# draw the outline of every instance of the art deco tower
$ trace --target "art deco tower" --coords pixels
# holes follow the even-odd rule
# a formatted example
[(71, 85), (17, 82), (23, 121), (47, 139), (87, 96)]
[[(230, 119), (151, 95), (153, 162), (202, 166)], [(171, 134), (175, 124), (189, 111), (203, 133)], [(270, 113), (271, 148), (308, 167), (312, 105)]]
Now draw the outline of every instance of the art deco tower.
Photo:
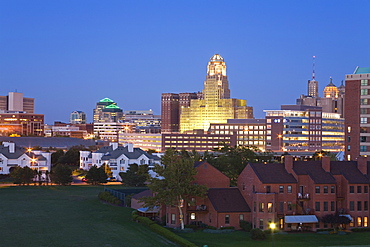
[(206, 79), (204, 82), (203, 99), (191, 99), (190, 106), (184, 106), (181, 108), (180, 121), (180, 132), (191, 131), (195, 129), (202, 129), (207, 131), (211, 123), (226, 123), (228, 119), (240, 119), (253, 118), (253, 107), (247, 107), (247, 100), (233, 99), (230, 98), (230, 91), (226, 71), (226, 64), (223, 58), (218, 54), (213, 55), (208, 63)]

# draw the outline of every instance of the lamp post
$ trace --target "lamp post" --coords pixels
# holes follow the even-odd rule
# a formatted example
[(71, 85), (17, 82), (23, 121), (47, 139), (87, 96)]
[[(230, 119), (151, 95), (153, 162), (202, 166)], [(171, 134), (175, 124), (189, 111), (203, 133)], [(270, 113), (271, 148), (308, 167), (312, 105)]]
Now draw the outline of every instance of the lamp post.
[(273, 247), (274, 245), (274, 229), (276, 228), (276, 224), (272, 222), (269, 224), (269, 226), (271, 230), (272, 245)]

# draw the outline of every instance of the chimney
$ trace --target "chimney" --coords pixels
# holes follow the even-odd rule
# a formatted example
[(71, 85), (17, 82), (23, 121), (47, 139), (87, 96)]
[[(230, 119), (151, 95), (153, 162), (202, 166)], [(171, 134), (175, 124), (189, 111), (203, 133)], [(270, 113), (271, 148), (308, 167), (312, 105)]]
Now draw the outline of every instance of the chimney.
[(110, 145), (112, 148), (114, 150), (118, 148), (118, 143), (110, 143)]
[(15, 153), (15, 143), (11, 142), (3, 142), (3, 146), (6, 147), (8, 147), (9, 151), (9, 153)]
[(293, 156), (289, 155), (286, 155), (284, 158), (284, 163), (286, 171), (291, 174), (294, 174), (293, 169)]
[(324, 170), (324, 171), (329, 172), (330, 172), (330, 157), (326, 156), (323, 156), (321, 161), (322, 167)]
[(367, 175), (367, 157), (359, 156), (357, 159), (357, 167), (360, 171), (362, 174)]
[(134, 148), (133, 147), (133, 143), (129, 143), (127, 144), (128, 152), (133, 152)]

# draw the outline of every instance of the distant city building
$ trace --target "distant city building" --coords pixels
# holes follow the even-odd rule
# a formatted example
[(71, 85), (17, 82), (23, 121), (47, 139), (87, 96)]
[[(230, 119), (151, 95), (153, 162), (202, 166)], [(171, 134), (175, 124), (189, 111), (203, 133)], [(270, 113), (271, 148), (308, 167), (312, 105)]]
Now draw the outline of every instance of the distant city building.
[(201, 129), (207, 132), (211, 123), (226, 123), (228, 119), (242, 119), (253, 118), (253, 108), (247, 106), (246, 100), (230, 99), (230, 91), (228, 83), (228, 79), (226, 73), (226, 65), (223, 58), (216, 53), (210, 60), (208, 64), (207, 76), (204, 85), (203, 92), (193, 93), (162, 93), (162, 133), (173, 132), (181, 132), (192, 131), (196, 129)]
[(104, 98), (97, 103), (93, 113), (93, 122), (95, 123), (110, 122), (118, 122), (123, 120), (124, 119), (123, 110), (117, 106), (117, 104), (112, 100), (108, 98)]
[(261, 150), (261, 151), (265, 151), (266, 140), (266, 123), (265, 119), (230, 119), (225, 123), (211, 123), (209, 131), (212, 134), (224, 134), (228, 135), (231, 134), (235, 135), (236, 139), (236, 146), (247, 146), (251, 147), (254, 146)]
[(14, 92), (10, 92), (9, 91), (8, 96), (0, 96), (0, 111), (5, 112), (19, 112), (30, 113), (34, 113), (34, 98), (25, 98), (23, 97), (23, 93)]
[(44, 131), (45, 137), (71, 137), (75, 138), (92, 139), (94, 136), (93, 128), (93, 124), (73, 124), (56, 121), (53, 125), (44, 125)]
[(346, 84), (345, 119), (345, 158), (349, 160), (355, 160), (359, 156), (370, 156), (370, 82), (370, 67), (357, 67), (353, 74), (346, 75)]
[(119, 138), (118, 143), (121, 145), (125, 145), (129, 143), (133, 144), (135, 148), (140, 148), (144, 150), (150, 150), (148, 149), (154, 150), (158, 152), (162, 152), (162, 135), (159, 133), (133, 133), (119, 132)]
[(207, 132), (211, 123), (226, 123), (228, 119), (242, 119), (253, 118), (253, 108), (247, 106), (246, 100), (234, 99), (230, 99), (230, 92), (228, 80), (226, 73), (226, 64), (223, 58), (218, 54), (214, 54), (208, 63), (207, 74), (204, 84), (203, 95), (203, 99), (190, 99), (190, 106), (185, 107), (181, 107), (180, 118), (180, 132), (182, 133), (187, 131), (191, 131), (195, 129), (202, 129)]
[(135, 131), (135, 124), (131, 123), (123, 122), (125, 123), (119, 122), (97, 122), (99, 123), (94, 123), (94, 133), (95, 137), (99, 138), (99, 139), (111, 142), (118, 142), (120, 132), (127, 133), (131, 133)]
[(22, 113), (0, 113), (0, 136), (8, 136), (12, 135), (27, 136), (44, 136), (44, 114)]
[(143, 165), (145, 164), (149, 166), (149, 168), (153, 168), (156, 163), (159, 164), (161, 159), (158, 156), (152, 155), (138, 148), (134, 148), (132, 144), (128, 144), (124, 146), (119, 146), (118, 143), (112, 143), (111, 146), (106, 146), (94, 152), (86, 151), (80, 151), (80, 169), (88, 170), (94, 165), (98, 167), (102, 166), (104, 164), (108, 165), (111, 169), (113, 177), (120, 181), (122, 180), (118, 173), (122, 172), (126, 172), (131, 164)]
[(214, 149), (218, 149), (224, 147), (225, 145), (232, 146), (236, 146), (236, 136), (234, 133), (224, 134), (207, 133), (202, 130), (197, 130), (192, 133), (189, 132), (185, 133), (162, 133), (162, 151), (172, 148), (181, 151), (181, 150), (192, 151), (194, 150), (198, 152), (213, 151)]
[(135, 132), (138, 133), (160, 133), (161, 131), (161, 116), (159, 115), (153, 115), (153, 110), (148, 110), (150, 111), (125, 111), (124, 114), (125, 122), (134, 123), (135, 125)]
[(0, 146), (0, 174), (9, 174), (14, 168), (18, 166), (23, 168), (27, 166), (37, 171), (41, 171), (45, 175), (46, 171), (50, 172), (51, 168), (51, 153), (49, 152), (35, 151), (17, 146), (12, 142), (4, 142)]
[(343, 150), (344, 146), (344, 119), (340, 117), (340, 114), (334, 113), (323, 112), (321, 107), (301, 105), (282, 105), (280, 110), (265, 110), (266, 114), (266, 149), (269, 150), (283, 152), (291, 152), (308, 151), (312, 152), (324, 150), (325, 151), (338, 152)]
[(73, 111), (70, 115), (70, 123), (73, 124), (86, 124), (86, 114), (84, 112), (80, 111)]

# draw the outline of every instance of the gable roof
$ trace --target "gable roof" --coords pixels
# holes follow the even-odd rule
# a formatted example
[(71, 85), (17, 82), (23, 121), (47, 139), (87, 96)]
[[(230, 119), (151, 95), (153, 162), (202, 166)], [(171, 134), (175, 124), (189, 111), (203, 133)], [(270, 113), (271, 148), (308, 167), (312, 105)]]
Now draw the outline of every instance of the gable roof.
[(152, 155), (146, 152), (139, 148), (133, 148), (133, 152), (129, 152), (128, 150), (128, 146), (124, 147), (117, 147), (114, 151), (112, 147), (113, 146), (105, 146), (95, 152), (100, 153), (104, 153), (103, 157), (102, 155), (102, 160), (116, 159), (120, 157), (123, 153), (127, 158), (132, 159), (138, 159), (141, 155), (145, 155), (148, 159), (153, 159), (151, 160), (159, 161), (160, 159), (157, 155)]
[(342, 175), (347, 179), (348, 183), (353, 184), (369, 184), (370, 182), (369, 178), (362, 174), (359, 169), (358, 170), (357, 163), (354, 161), (331, 161), (330, 166), (332, 175)]
[(153, 196), (153, 192), (150, 190), (145, 190), (132, 196), (132, 199), (139, 199), (143, 197), (149, 197)]
[(26, 151), (25, 149), (20, 147), (16, 146), (15, 147), (14, 153), (10, 153), (9, 151), (9, 147), (4, 147), (2, 144), (0, 147), (0, 153), (4, 155), (7, 159), (17, 159), (25, 153)]
[(249, 163), (249, 164), (254, 171), (255, 173), (262, 183), (268, 184), (279, 183), (297, 183), (297, 181), (292, 174), (289, 174), (286, 170), (284, 164), (278, 163), (269, 163), (265, 164), (261, 163)]
[(293, 164), (293, 169), (297, 175), (307, 175), (317, 184), (335, 184), (336, 180), (335, 179), (331, 173), (327, 172), (322, 168), (321, 161), (295, 161)]
[(250, 208), (241, 194), (238, 188), (212, 188), (208, 190), (208, 197), (214, 208), (217, 212), (251, 212)]

